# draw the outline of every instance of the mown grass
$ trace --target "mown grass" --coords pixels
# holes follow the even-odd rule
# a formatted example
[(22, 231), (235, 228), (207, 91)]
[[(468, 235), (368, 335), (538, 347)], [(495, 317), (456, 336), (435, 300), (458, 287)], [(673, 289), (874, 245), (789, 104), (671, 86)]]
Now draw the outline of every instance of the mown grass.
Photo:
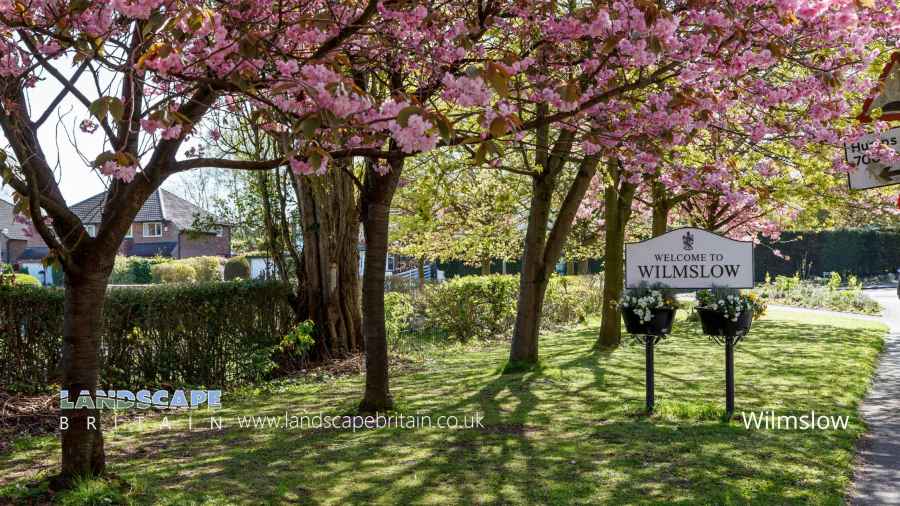
[[(799, 315), (776, 310), (755, 325), (748, 339), (735, 351), (738, 419), (724, 422), (724, 351), (699, 333), (698, 323), (678, 322), (674, 336), (658, 348), (656, 356), (657, 415), (644, 416), (643, 348), (630, 344), (608, 354), (592, 351), (597, 329), (591, 325), (542, 337), (542, 366), (523, 373), (500, 374), (508, 349), (500, 343), (475, 349), (454, 348), (430, 353), (420, 369), (392, 378), (398, 413), (460, 416), (482, 413), (484, 429), (276, 430), (241, 429), (233, 421), (237, 415), (350, 414), (361, 391), (360, 376), (318, 381), (284, 381), (225, 395), (224, 408), (215, 414), (225, 419), (225, 430), (208, 430), (205, 411), (192, 415), (193, 431), (188, 431), (186, 415), (168, 417), (169, 429), (158, 416), (141, 424), (132, 422), (106, 434), (109, 468), (119, 479), (112, 482), (88, 482), (55, 500), (69, 504), (414, 504), (634, 504), (841, 504), (851, 478), (854, 443), (864, 428), (855, 411), (869, 384), (885, 330), (881, 324), (839, 317)], [(41, 490), (25, 487), (52, 473), (58, 458), (58, 443), (50, 437), (17, 443), (12, 454), (0, 456), (0, 498), (20, 502), (41, 496)], [(741, 411), (775, 410), (780, 415), (815, 413), (851, 416), (848, 430), (815, 431), (746, 429), (739, 417)]]

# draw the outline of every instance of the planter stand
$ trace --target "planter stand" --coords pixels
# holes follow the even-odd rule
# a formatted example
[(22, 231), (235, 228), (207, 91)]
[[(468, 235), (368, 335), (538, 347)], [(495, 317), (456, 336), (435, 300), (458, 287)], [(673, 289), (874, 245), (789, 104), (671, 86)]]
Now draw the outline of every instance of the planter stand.
[(729, 419), (733, 416), (735, 405), (734, 399), (735, 395), (734, 366), (734, 348), (743, 338), (745, 334), (734, 336), (711, 336), (714, 341), (725, 346), (726, 383), (726, 414)]
[(663, 335), (633, 334), (631, 336), (636, 343), (644, 344), (645, 350), (645, 405), (648, 415), (653, 412), (655, 404), (655, 388), (654, 373), (655, 369), (654, 362), (654, 346), (660, 342), (667, 336)]
[[(726, 385), (726, 414), (729, 419), (733, 416), (735, 408), (734, 353), (734, 347), (741, 342), (749, 331), (752, 321), (752, 314), (746, 313), (736, 324), (725, 321), (716, 321), (710, 314), (705, 315), (699, 310), (704, 331), (713, 341), (725, 347)], [(705, 316), (708, 321), (703, 321)]]
[(655, 403), (654, 360), (654, 347), (664, 339), (671, 331), (671, 326), (674, 321), (675, 309), (657, 310), (651, 322), (641, 323), (633, 313), (627, 314), (623, 310), (623, 316), (626, 323), (626, 328), (635, 342), (644, 345), (645, 349), (645, 404), (647, 413), (652, 414)]

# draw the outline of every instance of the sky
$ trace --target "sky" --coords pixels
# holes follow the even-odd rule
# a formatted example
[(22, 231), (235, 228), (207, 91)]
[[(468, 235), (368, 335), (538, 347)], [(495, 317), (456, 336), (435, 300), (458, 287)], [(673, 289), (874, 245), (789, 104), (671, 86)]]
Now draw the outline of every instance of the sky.
[[(90, 167), (90, 162), (104, 151), (103, 141), (105, 137), (99, 129), (92, 134), (82, 132), (78, 126), (82, 120), (91, 118), (90, 114), (77, 98), (70, 94), (65, 97), (38, 130), (39, 138), (50, 166), (54, 168), (61, 191), (69, 206), (106, 190), (106, 178)], [(42, 115), (63, 88), (52, 76), (45, 75), (45, 79), (37, 83), (36, 87), (25, 90), (30, 104), (32, 119), (36, 119)], [(88, 72), (84, 72), (76, 86), (90, 101), (101, 96)], [(74, 72), (74, 67), (63, 64), (57, 66), (65, 76), (71, 76)], [(164, 188), (177, 192), (179, 185), (174, 181), (167, 181)], [(4, 187), (0, 193), (3, 199), (10, 200), (11, 191), (10, 187)], [(8, 142), (0, 130), (0, 148), (8, 148)], [(118, 94), (118, 85), (112, 93)]]

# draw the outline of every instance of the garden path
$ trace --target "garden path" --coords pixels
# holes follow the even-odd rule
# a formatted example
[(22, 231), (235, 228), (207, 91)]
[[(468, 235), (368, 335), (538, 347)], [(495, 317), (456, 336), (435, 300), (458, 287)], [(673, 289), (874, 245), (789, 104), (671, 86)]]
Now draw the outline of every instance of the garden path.
[(853, 505), (900, 505), (900, 301), (895, 288), (866, 290), (867, 294), (876, 299), (885, 309), (882, 320), (891, 327), (872, 387), (860, 408), (861, 415), (868, 425), (868, 431), (858, 445), (857, 465), (854, 480), (854, 486), (849, 499)]

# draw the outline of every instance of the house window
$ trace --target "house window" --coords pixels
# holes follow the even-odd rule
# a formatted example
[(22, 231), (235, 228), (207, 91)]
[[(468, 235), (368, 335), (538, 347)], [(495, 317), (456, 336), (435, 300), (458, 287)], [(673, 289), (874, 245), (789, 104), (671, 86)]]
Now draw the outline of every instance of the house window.
[(91, 224), (87, 225), (84, 226), (87, 232), (90, 237), (96, 237), (96, 226)]
[(216, 237), (223, 237), (224, 235), (224, 227), (220, 226), (218, 227), (216, 227)]
[(130, 239), (133, 238), (133, 228), (130, 224), (126, 232), (125, 237), (126, 239)]
[(143, 237), (162, 237), (162, 224), (158, 222), (151, 222), (149, 223), (143, 223)]
[(393, 272), (395, 269), (395, 260), (394, 256), (388, 254), (387, 258), (386, 267), (386, 271)]

